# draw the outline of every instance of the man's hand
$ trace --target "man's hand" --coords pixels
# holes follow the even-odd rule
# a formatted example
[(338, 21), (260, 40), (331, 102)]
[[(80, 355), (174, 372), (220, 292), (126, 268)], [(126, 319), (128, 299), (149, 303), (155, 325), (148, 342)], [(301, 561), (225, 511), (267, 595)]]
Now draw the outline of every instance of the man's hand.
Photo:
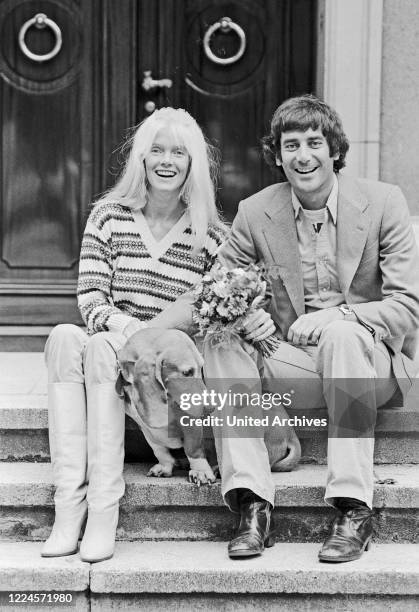
[(246, 317), (243, 324), (243, 330), (245, 333), (245, 339), (248, 341), (260, 341), (266, 339), (275, 332), (275, 326), (270, 314), (262, 309), (259, 309)]
[(301, 315), (290, 327), (288, 332), (287, 339), (290, 343), (301, 346), (316, 345), (323, 330), (326, 325), (336, 320), (343, 320), (344, 316), (342, 312), (337, 307), (325, 308), (312, 313)]

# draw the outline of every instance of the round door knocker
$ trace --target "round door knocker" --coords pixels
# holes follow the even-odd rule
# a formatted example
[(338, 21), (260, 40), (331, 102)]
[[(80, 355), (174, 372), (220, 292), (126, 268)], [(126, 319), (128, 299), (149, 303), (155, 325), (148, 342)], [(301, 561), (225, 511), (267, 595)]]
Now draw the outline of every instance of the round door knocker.
[[(208, 58), (215, 63), (221, 65), (228, 65), (237, 62), (244, 54), (246, 47), (246, 35), (243, 29), (230, 18), (228, 17), (224, 17), (209, 27), (203, 39), (203, 44), (205, 53)], [(210, 40), (212, 36), (217, 30), (221, 30), (221, 32), (225, 33), (231, 30), (235, 32), (239, 39), (239, 48), (236, 54), (226, 58), (222, 58), (214, 54), (210, 47)]]
[[(62, 36), (60, 27), (52, 20), (42, 13), (38, 13), (32, 18), (25, 22), (20, 29), (18, 39), (20, 48), (23, 54), (30, 59), (36, 62), (44, 62), (52, 59), (58, 54), (62, 46)], [(55, 44), (52, 50), (45, 54), (36, 54), (30, 51), (25, 42), (25, 37), (28, 29), (33, 26), (39, 29), (49, 27), (53, 32), (55, 36)]]

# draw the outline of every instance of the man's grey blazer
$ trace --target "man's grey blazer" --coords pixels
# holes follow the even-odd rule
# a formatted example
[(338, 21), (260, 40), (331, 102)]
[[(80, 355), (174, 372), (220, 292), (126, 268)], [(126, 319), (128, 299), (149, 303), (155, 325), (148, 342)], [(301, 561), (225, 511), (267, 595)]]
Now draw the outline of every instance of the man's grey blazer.
[[(360, 322), (371, 329), (377, 342), (382, 340), (389, 348), (396, 377), (409, 380), (416, 372), (412, 360), (415, 356), (419, 318), (419, 256), (405, 199), (400, 189), (395, 185), (338, 175), (339, 186), (337, 216), (337, 263), (339, 279), (345, 302), (350, 305)], [(285, 339), (290, 326), (298, 316), (305, 313), (303, 281), (290, 183), (279, 183), (268, 187), (241, 202), (230, 235), (218, 253), (219, 261), (229, 267), (244, 266), (254, 261), (265, 269), (270, 280), (272, 293), (269, 310), (281, 336)]]

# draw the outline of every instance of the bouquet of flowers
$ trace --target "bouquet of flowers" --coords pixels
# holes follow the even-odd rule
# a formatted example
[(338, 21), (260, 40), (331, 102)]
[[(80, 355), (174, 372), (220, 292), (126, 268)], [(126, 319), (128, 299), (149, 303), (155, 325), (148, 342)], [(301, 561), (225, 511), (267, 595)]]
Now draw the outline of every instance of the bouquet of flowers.
[[(237, 337), (241, 335), (244, 318), (258, 309), (265, 298), (266, 284), (261, 271), (255, 264), (251, 264), (245, 268), (228, 269), (217, 262), (203, 278), (194, 291), (194, 302), (193, 321), (198, 324), (201, 335), (206, 334), (206, 340), (211, 342), (212, 346), (225, 346), (230, 342), (233, 336)], [(281, 343), (275, 335), (271, 336), (261, 341), (253, 341), (254, 346), (265, 356), (270, 357)]]

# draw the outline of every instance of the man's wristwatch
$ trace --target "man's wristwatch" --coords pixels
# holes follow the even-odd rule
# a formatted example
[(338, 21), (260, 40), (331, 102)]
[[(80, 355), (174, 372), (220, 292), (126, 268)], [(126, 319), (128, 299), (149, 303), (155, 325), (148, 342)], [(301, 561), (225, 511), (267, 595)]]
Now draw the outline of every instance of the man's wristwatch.
[(338, 309), (343, 313), (344, 317), (347, 317), (352, 315), (353, 314), (353, 310), (346, 304), (342, 304), (338, 306)]
[(337, 308), (344, 314), (344, 319), (351, 316), (350, 321), (357, 322), (370, 332), (375, 339), (376, 334), (375, 329), (363, 321), (359, 319), (355, 313), (349, 305), (345, 304), (342, 304)]

